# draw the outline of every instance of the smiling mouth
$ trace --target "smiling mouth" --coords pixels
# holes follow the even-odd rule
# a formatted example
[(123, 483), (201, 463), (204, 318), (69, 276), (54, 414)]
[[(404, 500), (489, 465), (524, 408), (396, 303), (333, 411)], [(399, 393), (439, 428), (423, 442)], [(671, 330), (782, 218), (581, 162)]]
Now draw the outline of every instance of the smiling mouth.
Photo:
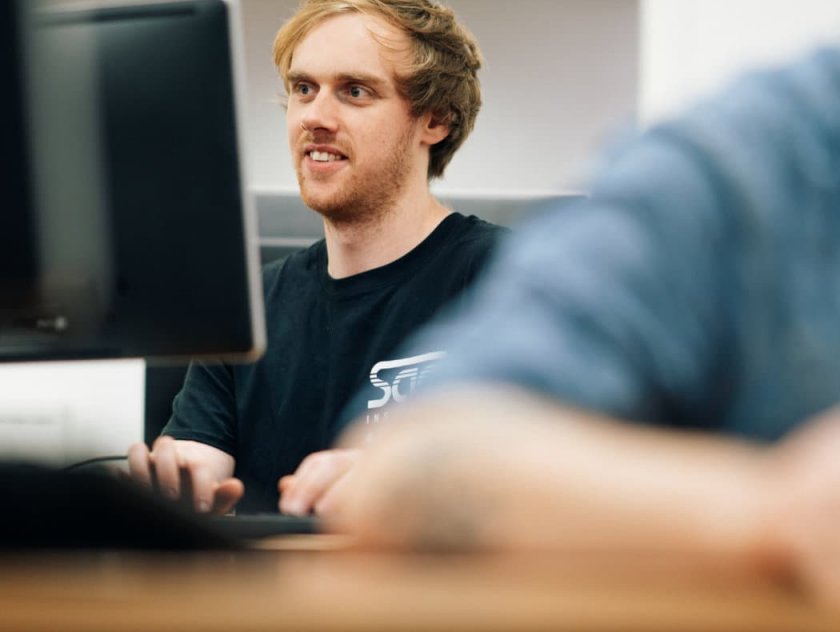
[(306, 154), (311, 160), (318, 162), (332, 162), (344, 160), (347, 160), (346, 156), (331, 153), (327, 152), (315, 151), (311, 151)]

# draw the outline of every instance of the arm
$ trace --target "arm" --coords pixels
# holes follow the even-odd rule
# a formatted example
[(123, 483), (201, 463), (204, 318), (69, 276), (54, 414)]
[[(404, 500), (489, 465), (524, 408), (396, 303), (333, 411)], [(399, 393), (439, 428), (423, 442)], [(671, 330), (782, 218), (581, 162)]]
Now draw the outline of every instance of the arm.
[(197, 512), (224, 513), (232, 509), (244, 493), (242, 482), (232, 477), (234, 469), (234, 458), (221, 450), (199, 442), (177, 440), (164, 436), (156, 440), (150, 452), (143, 442), (132, 445), (128, 452), (129, 471), (133, 479), (173, 500), (183, 499), (191, 504)]
[(792, 574), (835, 599), (840, 598), (839, 536), (835, 535), (840, 496), (831, 482), (840, 479), (837, 451), (840, 447), (840, 420), (822, 418), (774, 448), (706, 434), (681, 432), (621, 423), (552, 404), (530, 395), (494, 390), (441, 395), (405, 406), (362, 455), (349, 477), (333, 522), (334, 528), (351, 532), (367, 546), (428, 549), (512, 551), (549, 550), (562, 552), (657, 555), (678, 558), (715, 573), (758, 573), (777, 577)]

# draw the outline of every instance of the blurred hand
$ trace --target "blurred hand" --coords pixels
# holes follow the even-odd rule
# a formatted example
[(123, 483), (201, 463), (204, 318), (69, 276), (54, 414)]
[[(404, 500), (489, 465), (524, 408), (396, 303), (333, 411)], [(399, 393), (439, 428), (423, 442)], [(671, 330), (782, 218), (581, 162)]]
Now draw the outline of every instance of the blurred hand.
[(176, 440), (165, 436), (157, 439), (150, 452), (144, 442), (133, 444), (128, 451), (129, 472), (132, 479), (171, 500), (181, 501), (198, 512), (223, 514), (231, 510), (244, 494), (244, 487), (241, 481), (232, 477), (234, 460), (232, 456), (211, 446), (197, 442)]
[(329, 517), (334, 511), (334, 506), (341, 494), (349, 473), (360, 455), (360, 448), (328, 450), (312, 453), (303, 460), (294, 474), (282, 477), (278, 482), (278, 489), (281, 495), (279, 502), (279, 509), (282, 513), (302, 516), (313, 512), (319, 515)]

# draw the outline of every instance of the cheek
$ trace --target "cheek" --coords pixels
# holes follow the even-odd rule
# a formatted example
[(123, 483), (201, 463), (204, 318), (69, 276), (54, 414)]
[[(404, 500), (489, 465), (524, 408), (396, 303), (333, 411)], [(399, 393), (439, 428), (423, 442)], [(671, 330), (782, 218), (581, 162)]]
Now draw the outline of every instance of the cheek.
[(286, 117), (285, 117), (287, 136), (290, 148), (294, 148), (296, 142), (299, 138), (302, 132), (302, 129), (300, 123), (300, 117), (294, 108), (290, 107), (286, 111)]
[(367, 129), (364, 138), (364, 146), (376, 154), (388, 153), (388, 151), (398, 147), (402, 150), (410, 132), (405, 125), (395, 123), (392, 121)]
[(287, 117), (286, 123), (286, 127), (288, 142), (290, 148), (294, 148), (295, 144), (300, 133), (301, 129), (299, 125), (296, 120), (289, 117)]

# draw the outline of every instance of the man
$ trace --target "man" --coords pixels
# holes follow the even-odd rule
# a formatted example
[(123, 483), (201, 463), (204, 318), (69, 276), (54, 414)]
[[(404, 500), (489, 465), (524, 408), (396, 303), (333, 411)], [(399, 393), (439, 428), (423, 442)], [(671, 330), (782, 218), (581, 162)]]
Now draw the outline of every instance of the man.
[(402, 408), (328, 494), (335, 524), (379, 545), (429, 548), (588, 551), (672, 556), (715, 572), (755, 572), (796, 579), (840, 604), (840, 417), (834, 406), (840, 395), (840, 49), (826, 49), (786, 68), (754, 74), (674, 121), (657, 126), (613, 156), (594, 182), (591, 198), (572, 210), (545, 214), (507, 241), (497, 260), (460, 313), (422, 333), (412, 344), (448, 347), (448, 356), (414, 402)]
[(173, 406), (173, 415), (150, 454), (142, 443), (131, 447), (129, 459), (132, 476), (172, 497), (191, 495), (197, 511), (225, 511), (237, 503), (240, 511), (276, 511), (279, 478), (292, 473), (306, 455), (328, 447), (336, 434), (335, 424), (351, 397), (362, 388), (371, 423), (384, 415), (385, 405), (400, 400), (446, 350), (436, 346), (408, 356), (394, 355), (397, 344), (473, 280), (500, 229), (485, 222), (453, 213), (430, 195), (429, 178), (439, 177), (472, 128), (481, 101), (477, 74), (481, 61), (476, 41), (457, 23), (452, 12), (430, 0), (307, 0), (277, 34), (273, 55), (288, 94), (287, 131), (303, 202), (323, 216), (325, 240), (263, 270), (269, 348), (262, 360), (250, 366), (194, 363)]

